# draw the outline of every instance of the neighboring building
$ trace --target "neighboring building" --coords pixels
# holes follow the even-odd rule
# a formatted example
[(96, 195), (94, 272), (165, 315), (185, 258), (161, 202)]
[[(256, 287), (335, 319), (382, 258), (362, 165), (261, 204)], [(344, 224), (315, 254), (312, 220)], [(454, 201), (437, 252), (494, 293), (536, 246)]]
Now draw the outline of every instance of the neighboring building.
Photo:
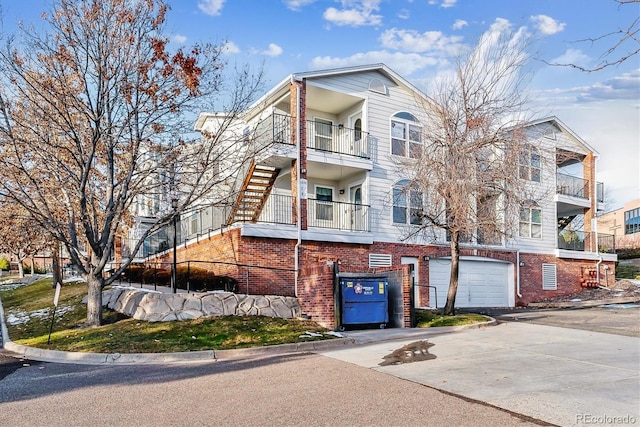
[(598, 231), (604, 233), (614, 235), (615, 249), (640, 249), (640, 198), (632, 201), (625, 203), (623, 207), (600, 215), (598, 218)]
[[(450, 267), (450, 252), (445, 232), (406, 240), (406, 229), (412, 227), (416, 198), (398, 191), (407, 183), (393, 158), (410, 157), (420, 142), (420, 100), (424, 95), (384, 64), (365, 66), (292, 74), (265, 94), (244, 114), (244, 145), (238, 149), (253, 153), (253, 163), (237, 171), (236, 185), (230, 185), (228, 206), (209, 206), (182, 216), (183, 241), (179, 248), (178, 261), (209, 261), (215, 273), (235, 276), (246, 293), (298, 295), (304, 312), (323, 325), (335, 327), (339, 291), (334, 272), (344, 276), (392, 274), (399, 283), (390, 305), (399, 308), (400, 327), (410, 325), (409, 306), (443, 307), (446, 297)], [(596, 181), (595, 169), (596, 151), (558, 119), (553, 117), (530, 123), (526, 130), (536, 135), (531, 152), (520, 166), (520, 177), (550, 188), (546, 202), (521, 209), (519, 236), (513, 240), (480, 244), (477, 240), (463, 245), (459, 286), (456, 302), (457, 307), (516, 306), (547, 298), (579, 292), (582, 287), (613, 284), (616, 255), (599, 251), (606, 240), (592, 228), (597, 211), (603, 208), (603, 184)], [(216, 114), (201, 113), (195, 129), (215, 134)], [(551, 148), (555, 167), (543, 166), (537, 147)], [(172, 254), (165, 252), (158, 257), (167, 261)]]

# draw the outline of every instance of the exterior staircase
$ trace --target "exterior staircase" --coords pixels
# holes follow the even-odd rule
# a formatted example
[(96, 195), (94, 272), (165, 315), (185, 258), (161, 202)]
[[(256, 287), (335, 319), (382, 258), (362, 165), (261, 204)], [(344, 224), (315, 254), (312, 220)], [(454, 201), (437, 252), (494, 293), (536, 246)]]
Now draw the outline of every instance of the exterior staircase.
[(577, 215), (573, 215), (571, 216), (559, 217), (558, 220), (558, 230), (561, 231), (565, 229), (573, 220)]
[(275, 181), (280, 171), (280, 169), (265, 165), (256, 164), (254, 161), (250, 167), (231, 212), (227, 220), (227, 226), (236, 222), (257, 222)]

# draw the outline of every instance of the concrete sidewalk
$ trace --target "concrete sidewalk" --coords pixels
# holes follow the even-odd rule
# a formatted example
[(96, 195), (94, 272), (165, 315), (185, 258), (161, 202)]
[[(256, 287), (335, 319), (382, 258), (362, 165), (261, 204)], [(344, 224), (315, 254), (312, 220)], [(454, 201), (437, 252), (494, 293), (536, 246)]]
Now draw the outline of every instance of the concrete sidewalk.
[(508, 323), (489, 328), (463, 331), (453, 334), (439, 334), (428, 337), (428, 342), (436, 344), (428, 350), (436, 359), (396, 365), (379, 366), (385, 356), (405, 345), (422, 338), (419, 334), (400, 339), (362, 344), (358, 346), (319, 351), (322, 355), (373, 369), (447, 392), (484, 402), (518, 413), (559, 425), (606, 424), (626, 424), (637, 425), (640, 421), (640, 338), (532, 324)]

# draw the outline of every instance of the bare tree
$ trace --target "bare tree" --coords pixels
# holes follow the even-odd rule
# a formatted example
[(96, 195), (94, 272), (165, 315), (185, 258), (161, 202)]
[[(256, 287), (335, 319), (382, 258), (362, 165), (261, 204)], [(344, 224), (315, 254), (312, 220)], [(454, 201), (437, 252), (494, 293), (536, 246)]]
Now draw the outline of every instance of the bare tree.
[[(112, 255), (116, 235), (131, 222), (130, 206), (140, 196), (154, 198), (158, 203), (155, 219), (133, 245), (131, 254), (135, 254), (147, 236), (169, 223), (182, 210), (192, 205), (203, 196), (216, 197), (212, 190), (225, 178), (212, 172), (215, 165), (236, 154), (236, 140), (226, 139), (230, 125), (254, 98), (261, 85), (261, 70), (255, 76), (247, 69), (239, 69), (230, 80), (221, 55), (224, 45), (206, 44), (170, 51), (164, 29), (167, 6), (163, 0), (57, 0), (50, 15), (43, 16), (49, 30), (44, 35), (24, 28), (19, 39), (9, 39), (5, 49), (0, 52), (0, 68), (4, 76), (0, 93), (0, 169), (5, 179), (1, 184), (0, 193), (23, 206), (37, 223), (54, 236), (67, 250), (72, 261), (87, 280), (88, 287), (87, 326), (99, 325), (102, 321), (102, 288), (113, 282), (132, 260), (133, 255), (127, 258), (112, 272), (105, 269)], [(227, 112), (219, 121), (217, 132), (197, 141), (189, 141), (188, 134), (195, 114), (202, 110), (215, 110)]]
[(421, 136), (422, 143), (420, 151), (412, 153), (413, 158), (403, 162), (403, 170), (410, 175), (410, 183), (406, 188), (412, 209), (410, 223), (414, 225), (411, 234), (435, 234), (449, 241), (451, 254), (451, 275), (444, 314), (453, 315), (458, 282), (461, 244), (488, 245), (502, 245), (506, 239), (517, 233), (520, 210), (524, 203), (533, 203), (540, 198), (539, 188), (520, 176), (530, 173), (528, 169), (521, 170), (520, 165), (543, 161), (544, 155), (529, 143), (529, 135), (523, 126), (526, 102), (526, 75), (523, 71), (528, 57), (526, 53), (527, 39), (522, 33), (506, 36), (496, 32), (488, 32), (468, 55), (457, 62), (453, 73), (439, 81), (433, 95), (424, 99), (424, 118)]
[[(598, 58), (598, 63), (592, 67), (586, 67), (571, 63), (548, 63), (549, 65), (570, 67), (587, 72), (595, 72), (609, 67), (618, 65), (637, 55), (640, 51), (640, 17), (637, 6), (629, 15), (632, 20), (626, 25), (613, 30), (608, 33), (585, 39), (574, 41), (577, 43), (587, 43), (592, 46), (601, 45), (603, 42), (606, 46)], [(617, 4), (620, 9), (624, 6), (635, 5), (639, 4), (640, 0), (612, 0)]]
[[(51, 244), (51, 239), (47, 238), (47, 234), (33, 220), (27, 211), (21, 206), (14, 203), (7, 203), (5, 202), (0, 204), (0, 216), (2, 220), (0, 223), (0, 252), (6, 252), (14, 256), (18, 262), (19, 276), (24, 278), (24, 269), (23, 262), (27, 259), (33, 256), (47, 247)], [(34, 267), (32, 262), (31, 269), (32, 275)]]

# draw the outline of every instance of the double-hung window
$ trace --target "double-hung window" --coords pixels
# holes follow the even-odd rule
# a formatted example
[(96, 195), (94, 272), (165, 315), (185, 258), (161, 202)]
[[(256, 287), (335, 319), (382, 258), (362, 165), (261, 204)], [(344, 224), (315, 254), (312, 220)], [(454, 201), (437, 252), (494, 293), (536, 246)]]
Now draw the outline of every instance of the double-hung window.
[(316, 219), (320, 220), (329, 221), (333, 221), (333, 190), (332, 188), (316, 186)]
[(520, 210), (519, 233), (520, 237), (535, 238), (542, 238), (542, 213), (540, 207), (530, 206), (524, 206)]
[(410, 185), (409, 180), (400, 180), (393, 188), (393, 208), (392, 215), (394, 224), (408, 224), (419, 225), (422, 223), (423, 201), (423, 194), (417, 185)]
[(418, 124), (416, 119), (412, 114), (405, 112), (401, 112), (395, 114), (391, 119), (390, 129), (391, 137), (391, 153), (394, 155), (413, 158), (420, 158), (422, 154), (422, 140), (421, 135), (422, 129)]
[(519, 175), (521, 179), (537, 182), (541, 182), (541, 156), (538, 149), (531, 145), (527, 145), (521, 150), (519, 161)]

